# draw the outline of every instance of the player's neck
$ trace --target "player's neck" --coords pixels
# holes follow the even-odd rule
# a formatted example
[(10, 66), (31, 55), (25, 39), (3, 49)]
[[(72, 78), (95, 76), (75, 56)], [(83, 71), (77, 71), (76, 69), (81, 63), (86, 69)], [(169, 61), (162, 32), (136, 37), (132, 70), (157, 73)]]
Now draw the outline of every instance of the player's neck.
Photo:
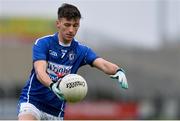
[(67, 42), (64, 40), (63, 42), (63, 40), (60, 36), (59, 34), (58, 36), (58, 40), (60, 45), (66, 47), (70, 46), (71, 44), (71, 42)]
[(63, 42), (59, 40), (59, 44), (62, 46), (67, 47), (71, 45), (71, 41), (70, 43), (63, 43)]

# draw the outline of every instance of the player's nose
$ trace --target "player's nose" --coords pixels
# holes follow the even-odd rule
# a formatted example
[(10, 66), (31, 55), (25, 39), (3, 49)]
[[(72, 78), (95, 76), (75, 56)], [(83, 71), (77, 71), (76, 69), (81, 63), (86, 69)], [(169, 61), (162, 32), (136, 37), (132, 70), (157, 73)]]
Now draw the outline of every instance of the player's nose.
[(70, 27), (69, 28), (69, 32), (73, 33), (74, 31), (75, 30), (73, 26), (72, 26)]

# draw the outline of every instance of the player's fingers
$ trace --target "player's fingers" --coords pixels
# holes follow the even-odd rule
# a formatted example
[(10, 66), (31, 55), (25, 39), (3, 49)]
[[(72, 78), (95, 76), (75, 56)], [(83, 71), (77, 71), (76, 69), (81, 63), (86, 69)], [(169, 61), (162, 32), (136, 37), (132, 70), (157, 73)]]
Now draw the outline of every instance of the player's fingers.
[(123, 84), (122, 84), (125, 89), (129, 88), (128, 87), (128, 84), (126, 78), (123, 82)]
[(110, 78), (114, 79), (118, 79), (118, 76), (116, 75), (110, 75)]

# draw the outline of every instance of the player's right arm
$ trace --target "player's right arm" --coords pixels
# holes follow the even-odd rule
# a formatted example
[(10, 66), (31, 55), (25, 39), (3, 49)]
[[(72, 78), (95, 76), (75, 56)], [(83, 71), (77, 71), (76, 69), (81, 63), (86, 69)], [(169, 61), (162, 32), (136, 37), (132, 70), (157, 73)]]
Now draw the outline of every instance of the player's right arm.
[(45, 38), (39, 38), (41, 39), (37, 39), (33, 46), (33, 64), (35, 71), (37, 79), (44, 85), (47, 87), (49, 87), (52, 82), (52, 81), (46, 71), (47, 67), (47, 60), (48, 44), (48, 40)]
[(48, 40), (46, 39), (38, 39), (33, 46), (33, 64), (35, 71), (37, 79), (45, 86), (50, 88), (49, 89), (53, 91), (59, 99), (64, 99), (62, 94), (59, 88), (58, 87), (58, 81), (54, 83), (49, 76), (46, 70), (47, 70), (47, 58), (49, 50), (48, 49)]
[(34, 66), (37, 78), (41, 83), (47, 87), (49, 87), (51, 83), (53, 83), (46, 71), (47, 66), (47, 62), (44, 60), (39, 60), (34, 62)]
[(50, 90), (52, 90), (56, 95), (59, 99), (64, 100), (64, 97), (62, 93), (59, 89), (58, 86), (58, 82), (54, 83), (50, 78), (46, 71), (47, 66), (47, 62), (44, 60), (39, 60), (34, 62), (34, 66), (37, 78), (42, 84), (50, 88)]

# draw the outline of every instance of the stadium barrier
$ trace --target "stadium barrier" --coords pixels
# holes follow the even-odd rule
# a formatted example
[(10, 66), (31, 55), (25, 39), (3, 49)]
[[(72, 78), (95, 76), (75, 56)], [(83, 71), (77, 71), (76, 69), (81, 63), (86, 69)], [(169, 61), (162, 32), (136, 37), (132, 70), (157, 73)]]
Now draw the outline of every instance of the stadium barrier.
[(75, 104), (67, 104), (65, 112), (65, 119), (68, 120), (114, 120), (123, 119), (128, 120), (137, 119), (138, 113), (138, 104), (135, 102), (114, 102), (100, 101), (98, 102), (83, 102)]

